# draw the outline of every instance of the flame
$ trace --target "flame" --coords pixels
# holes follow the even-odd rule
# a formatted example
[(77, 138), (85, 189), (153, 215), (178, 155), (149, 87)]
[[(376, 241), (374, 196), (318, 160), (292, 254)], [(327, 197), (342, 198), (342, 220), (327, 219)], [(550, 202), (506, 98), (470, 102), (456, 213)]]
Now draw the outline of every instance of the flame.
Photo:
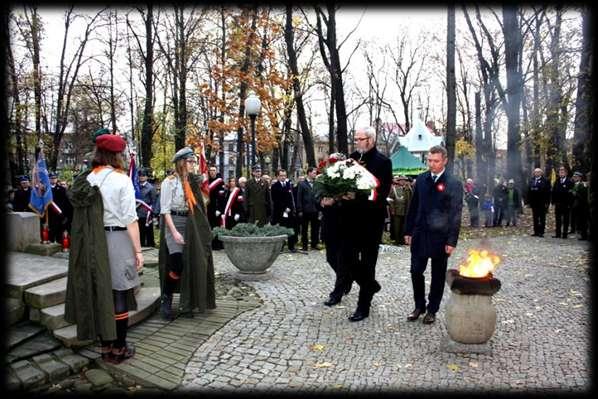
[(486, 250), (479, 250), (473, 249), (469, 251), (469, 255), (465, 264), (459, 264), (459, 274), (464, 277), (481, 278), (487, 277), (491, 273), (494, 271), (501, 260), (499, 256)]

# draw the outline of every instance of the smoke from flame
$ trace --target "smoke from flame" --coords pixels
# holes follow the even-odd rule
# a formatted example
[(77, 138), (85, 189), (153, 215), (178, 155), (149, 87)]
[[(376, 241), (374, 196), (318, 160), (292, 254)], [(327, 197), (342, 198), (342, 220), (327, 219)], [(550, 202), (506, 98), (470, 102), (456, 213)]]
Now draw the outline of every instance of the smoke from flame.
[(469, 255), (465, 263), (459, 265), (459, 274), (465, 277), (482, 278), (487, 276), (494, 271), (501, 260), (499, 256), (486, 250), (479, 250), (473, 249), (469, 251)]

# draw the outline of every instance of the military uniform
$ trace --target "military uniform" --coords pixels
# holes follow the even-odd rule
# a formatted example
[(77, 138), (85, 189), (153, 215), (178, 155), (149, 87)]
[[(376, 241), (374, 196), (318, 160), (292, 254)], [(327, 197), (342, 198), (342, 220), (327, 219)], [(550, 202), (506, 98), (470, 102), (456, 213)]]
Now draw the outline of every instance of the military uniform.
[(258, 226), (263, 226), (269, 222), (271, 213), (271, 200), (270, 189), (267, 182), (263, 179), (256, 180), (255, 178), (248, 179), (246, 190), (246, 195), (248, 215), (248, 223), (257, 223)]
[[(224, 212), (226, 195), (226, 191), (223, 180), (218, 174), (216, 177), (208, 179), (209, 187), (209, 202), (207, 206), (207, 214), (211, 229), (222, 224), (222, 219), (221, 217)], [(223, 249), (223, 244), (216, 236), (212, 241), (212, 249), (217, 250)]]
[[(31, 194), (31, 186), (24, 190), (21, 186), (14, 192), (13, 207), (13, 212), (33, 212), (29, 206)], [(18, 180), (23, 181), (29, 181), (29, 179), (25, 177), (22, 177)]]
[(401, 245), (405, 244), (404, 239), (404, 225), (405, 219), (412, 195), (412, 190), (408, 185), (400, 186), (392, 186), (389, 197), (389, 205), (391, 217), (391, 223), (392, 235), (396, 243)]

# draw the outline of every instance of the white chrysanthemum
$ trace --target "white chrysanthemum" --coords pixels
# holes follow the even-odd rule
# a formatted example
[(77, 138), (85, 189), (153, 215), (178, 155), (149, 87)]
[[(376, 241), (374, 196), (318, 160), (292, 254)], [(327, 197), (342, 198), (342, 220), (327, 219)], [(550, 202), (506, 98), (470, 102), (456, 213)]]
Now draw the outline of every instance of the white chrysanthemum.
[(333, 168), (329, 168), (326, 170), (326, 174), (330, 177), (333, 178), (341, 176), (338, 170), (338, 169)]
[(354, 180), (357, 175), (357, 171), (354, 169), (356, 168), (348, 167), (350, 168), (345, 168), (343, 171), (343, 179)]

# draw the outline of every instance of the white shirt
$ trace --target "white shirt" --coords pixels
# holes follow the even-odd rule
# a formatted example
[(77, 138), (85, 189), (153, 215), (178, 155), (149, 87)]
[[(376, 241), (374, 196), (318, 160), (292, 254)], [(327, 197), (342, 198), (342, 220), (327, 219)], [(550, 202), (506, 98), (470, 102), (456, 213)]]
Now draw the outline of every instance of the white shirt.
[(87, 181), (93, 186), (98, 186), (101, 194), (104, 208), (103, 215), (104, 226), (112, 226), (125, 227), (138, 219), (136, 208), (135, 194), (133, 185), (131, 179), (123, 172), (115, 170), (109, 166), (95, 173), (91, 172), (87, 177)]
[(440, 173), (436, 174), (436, 179), (434, 179), (434, 175), (435, 174), (431, 173), (432, 178), (434, 181), (438, 181), (438, 180), (442, 175), (444, 173), (445, 169), (443, 169)]
[(180, 178), (174, 176), (170, 176), (161, 182), (160, 200), (160, 214), (170, 214), (171, 210), (182, 211), (189, 210), (184, 196), (184, 190)]

